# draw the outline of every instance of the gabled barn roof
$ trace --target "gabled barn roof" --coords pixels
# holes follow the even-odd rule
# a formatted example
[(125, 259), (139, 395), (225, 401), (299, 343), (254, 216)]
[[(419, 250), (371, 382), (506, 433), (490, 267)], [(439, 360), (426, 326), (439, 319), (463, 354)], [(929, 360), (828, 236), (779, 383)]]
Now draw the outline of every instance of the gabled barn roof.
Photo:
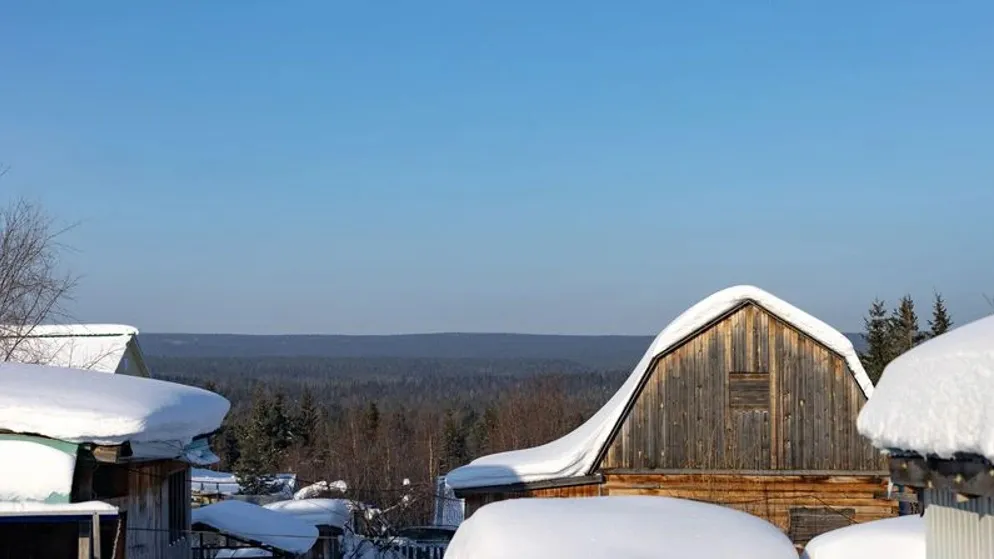
[(868, 399), (874, 387), (861, 364), (852, 343), (840, 332), (818, 319), (765, 291), (754, 286), (742, 285), (728, 288), (711, 295), (682, 313), (659, 333), (621, 388), (596, 414), (578, 428), (561, 438), (541, 446), (482, 457), (445, 475), (447, 483), (455, 489), (495, 486), (535, 482), (588, 475), (593, 469), (600, 451), (608, 441), (615, 426), (624, 419), (625, 410), (637, 393), (645, 377), (651, 373), (652, 365), (656, 358), (674, 348), (709, 324), (744, 303), (755, 303), (844, 358), (851, 373)]
[(84, 369), (109, 373), (117, 372), (129, 346), (134, 346), (135, 365), (138, 369), (139, 376), (150, 376), (137, 341), (138, 330), (132, 326), (112, 324), (60, 324), (56, 325), (38, 325), (28, 328), (0, 325), (0, 348), (4, 359), (15, 362)]

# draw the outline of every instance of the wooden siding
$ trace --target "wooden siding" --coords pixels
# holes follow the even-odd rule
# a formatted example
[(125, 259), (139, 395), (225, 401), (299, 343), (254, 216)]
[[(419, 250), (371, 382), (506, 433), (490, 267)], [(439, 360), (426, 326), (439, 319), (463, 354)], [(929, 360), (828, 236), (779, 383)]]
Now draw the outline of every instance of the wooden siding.
[(466, 496), (464, 502), (465, 517), (467, 518), (484, 505), (509, 499), (533, 497), (542, 498), (557, 498), (598, 496), (602, 486), (596, 485), (585, 485), (532, 490), (501, 493), (491, 493)]
[[(856, 431), (856, 418), (865, 398), (842, 357), (755, 304), (748, 303), (720, 319), (656, 361), (653, 370), (605, 452), (600, 465), (600, 471), (674, 469), (725, 470), (831, 470), (878, 472), (886, 470), (885, 459)], [(768, 393), (767, 406), (756, 400)]]
[[(128, 496), (104, 500), (119, 507), (126, 519), (126, 530), (124, 534), (125, 559), (188, 559), (192, 558), (190, 531), (190, 491), (189, 466), (183, 463), (168, 461), (121, 465), (128, 469)], [(170, 507), (179, 507), (183, 511), (180, 518), (182, 536), (177, 538), (170, 531)], [(181, 471), (183, 475), (172, 478), (175, 484), (181, 480), (185, 489), (172, 491), (174, 496), (170, 500), (170, 475)]]

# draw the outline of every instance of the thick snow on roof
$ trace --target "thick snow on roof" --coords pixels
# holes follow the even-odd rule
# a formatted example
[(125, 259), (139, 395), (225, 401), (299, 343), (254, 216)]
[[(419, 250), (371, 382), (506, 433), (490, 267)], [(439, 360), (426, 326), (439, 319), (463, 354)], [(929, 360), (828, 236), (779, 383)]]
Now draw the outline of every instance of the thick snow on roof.
[(925, 523), (922, 517), (915, 515), (909, 515), (857, 524), (825, 533), (813, 538), (805, 547), (801, 559), (878, 559), (886, 557), (892, 557), (904, 559), (926, 559)]
[(72, 452), (31, 440), (6, 439), (0, 436), (0, 503), (7, 501), (32, 501), (39, 502), (69, 500), (75, 469), (77, 448), (73, 445), (68, 445)]
[(223, 533), (241, 540), (299, 554), (308, 552), (317, 540), (319, 533), (314, 525), (289, 515), (274, 511), (246, 502), (234, 500), (227, 500), (192, 510), (192, 522), (207, 525)]
[(229, 409), (230, 403), (220, 395), (198, 388), (151, 379), (48, 366), (0, 363), (0, 428), (16, 433), (32, 434), (65, 441), (113, 445), (129, 441), (146, 442), (175, 442), (178, 452), (196, 436), (212, 432), (218, 428)]
[(843, 357), (855, 379), (867, 397), (872, 393), (873, 387), (850, 341), (841, 333), (818, 319), (763, 290), (752, 286), (735, 286), (715, 293), (691, 307), (670, 323), (655, 339), (618, 392), (590, 419), (572, 432), (559, 439), (538, 447), (486, 456), (446, 474), (446, 482), (456, 489), (579, 476), (589, 473), (600, 450), (606, 443), (614, 426), (621, 420), (627, 403), (633, 398), (643, 378), (651, 372), (651, 366), (656, 357), (666, 352), (701, 328), (742, 303), (749, 301), (756, 303)]
[(446, 552), (445, 559), (546, 559), (564, 557), (581, 557), (585, 559), (688, 559), (797, 559), (797, 553), (791, 541), (775, 526), (756, 516), (713, 504), (662, 497), (619, 497), (602, 497), (541, 499), (513, 499), (485, 505), (460, 525)]
[(193, 468), (191, 471), (191, 490), (195, 493), (201, 493), (227, 495), (234, 495), (240, 493), (241, 487), (236, 477), (233, 473), (212, 471), (207, 469)]
[(994, 315), (962, 326), (926, 342), (899, 356), (886, 367), (873, 397), (862, 409), (857, 422), (859, 432), (880, 449), (896, 449), (948, 457), (958, 452), (980, 454), (994, 461)]
[[(9, 361), (85, 369), (108, 373), (113, 373), (117, 371), (132, 339), (138, 335), (138, 330), (132, 326), (107, 324), (78, 324), (74, 325), (38, 325), (23, 332), (23, 336), (12, 349)], [(7, 336), (21, 337), (23, 328), (0, 326), (0, 337)]]
[(293, 516), (301, 520), (317, 526), (328, 526), (343, 529), (350, 520), (352, 505), (350, 501), (343, 499), (313, 498), (309, 499), (278, 501), (264, 505), (264, 508)]

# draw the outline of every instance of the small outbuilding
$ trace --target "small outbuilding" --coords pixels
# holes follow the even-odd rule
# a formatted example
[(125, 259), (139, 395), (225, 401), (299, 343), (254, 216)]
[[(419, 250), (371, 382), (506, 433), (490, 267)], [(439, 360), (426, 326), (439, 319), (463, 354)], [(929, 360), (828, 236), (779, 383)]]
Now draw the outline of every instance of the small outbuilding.
[(44, 324), (30, 327), (0, 326), (0, 361), (4, 361), (72, 368), (136, 376), (149, 377), (150, 372), (138, 341), (138, 330), (132, 326), (111, 324), (70, 324), (60, 325)]
[(977, 559), (994, 557), (994, 315), (957, 328), (924, 343), (899, 356), (886, 367), (875, 395), (859, 415), (858, 428), (876, 447), (889, 454), (889, 472), (893, 483), (916, 489), (923, 507), (927, 557), (938, 559)]
[(464, 498), (467, 519), (486, 503), (519, 497), (551, 497), (653, 495), (691, 499), (726, 505), (762, 517), (782, 529), (798, 545), (821, 533), (847, 525), (897, 515), (897, 502), (886, 499), (887, 477), (886, 460), (856, 430), (856, 417), (874, 389), (850, 341), (843, 334), (800, 309), (754, 286), (735, 286), (709, 296), (678, 316), (658, 335), (617, 393), (592, 417), (573, 432), (542, 446), (483, 457), (445, 475), (457, 498)]
[(0, 557), (66, 557), (114, 559), (190, 559), (190, 464), (206, 465), (218, 460), (208, 446), (208, 436), (219, 428), (231, 404), (223, 397), (203, 389), (133, 376), (38, 365), (2, 363), (0, 371)]

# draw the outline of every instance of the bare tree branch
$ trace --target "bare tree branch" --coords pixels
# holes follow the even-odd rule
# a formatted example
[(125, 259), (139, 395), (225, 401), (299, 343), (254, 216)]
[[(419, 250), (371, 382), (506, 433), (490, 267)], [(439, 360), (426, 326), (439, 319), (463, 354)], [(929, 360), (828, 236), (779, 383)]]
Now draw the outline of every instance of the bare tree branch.
[(71, 300), (71, 296), (79, 277), (60, 269), (61, 256), (68, 248), (58, 240), (71, 228), (57, 228), (54, 220), (36, 204), (23, 199), (19, 199), (0, 209), (0, 361), (9, 361), (16, 357), (17, 361), (31, 361), (42, 356), (29, 356), (30, 349), (25, 342), (38, 325), (66, 317), (65, 303)]

